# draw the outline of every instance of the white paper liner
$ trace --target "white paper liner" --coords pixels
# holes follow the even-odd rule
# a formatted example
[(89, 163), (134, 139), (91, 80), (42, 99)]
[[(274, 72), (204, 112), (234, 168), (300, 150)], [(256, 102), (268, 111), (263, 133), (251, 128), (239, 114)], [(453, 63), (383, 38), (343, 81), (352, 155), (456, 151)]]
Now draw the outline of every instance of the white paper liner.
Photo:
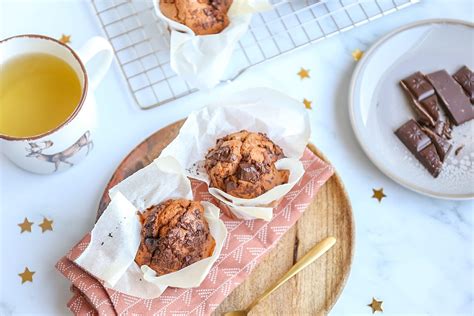
[(207, 35), (197, 35), (188, 27), (173, 20), (166, 17), (160, 10), (159, 0), (153, 0), (156, 13), (158, 17), (168, 25), (171, 31), (170, 48), (170, 64), (172, 69), (194, 87), (200, 89), (209, 89), (217, 85), (226, 70), (236, 43), (237, 43), (247, 30), (250, 23), (252, 13), (271, 9), (272, 7), (267, 0), (234, 0), (228, 12), (229, 24), (224, 30), (217, 34)]
[(212, 256), (197, 262), (179, 271), (158, 277), (148, 266), (139, 267), (134, 261), (140, 242), (141, 225), (137, 214), (138, 210), (142, 211), (151, 206), (172, 198), (181, 198), (192, 199), (191, 183), (177, 161), (171, 157), (158, 158), (148, 166), (138, 171), (112, 188), (109, 192), (111, 201), (106, 209), (95, 225), (91, 233), (91, 240), (89, 245), (74, 262), (97, 278), (104, 281), (106, 286), (126, 294), (146, 299), (159, 297), (168, 286), (187, 288), (199, 286), (209, 272), (212, 266), (219, 256), (227, 233), (224, 223), (219, 218), (219, 209), (211, 203), (201, 202), (205, 210), (205, 217), (209, 225), (210, 231), (216, 242), (215, 248)]
[(287, 158), (279, 160), (276, 164), (277, 169), (286, 169), (290, 170), (289, 183), (277, 186), (258, 197), (251, 199), (236, 198), (216, 188), (210, 188), (209, 192), (215, 197), (227, 205), (236, 216), (243, 219), (251, 219), (260, 218), (268, 221), (272, 218), (274, 205), (297, 183), (304, 173), (304, 169), (300, 159), (303, 154), (311, 133), (309, 119), (306, 109), (300, 102), (274, 90), (263, 88), (257, 88), (244, 91), (228, 96), (217, 104), (213, 104), (191, 113), (182, 127), (177, 137), (163, 150), (161, 157), (171, 156), (177, 159), (181, 166), (185, 169), (187, 176), (209, 183), (209, 178), (203, 167), (205, 157), (209, 149), (214, 147), (217, 139), (232, 133), (245, 129), (249, 131), (266, 133), (271, 140), (282, 148)]

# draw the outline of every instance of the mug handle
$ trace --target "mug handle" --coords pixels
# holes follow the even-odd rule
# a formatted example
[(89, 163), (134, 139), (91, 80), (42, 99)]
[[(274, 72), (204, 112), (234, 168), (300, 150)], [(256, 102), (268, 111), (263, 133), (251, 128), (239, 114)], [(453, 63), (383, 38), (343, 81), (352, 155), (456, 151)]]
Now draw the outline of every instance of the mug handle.
[(86, 42), (81, 48), (77, 50), (78, 55), (84, 64), (88, 63), (88, 62), (98, 54), (101, 53), (100, 59), (97, 66), (89, 77), (89, 81), (92, 88), (96, 88), (105, 75), (111, 64), (113, 57), (113, 51), (112, 47), (108, 41), (104, 37), (95, 36)]

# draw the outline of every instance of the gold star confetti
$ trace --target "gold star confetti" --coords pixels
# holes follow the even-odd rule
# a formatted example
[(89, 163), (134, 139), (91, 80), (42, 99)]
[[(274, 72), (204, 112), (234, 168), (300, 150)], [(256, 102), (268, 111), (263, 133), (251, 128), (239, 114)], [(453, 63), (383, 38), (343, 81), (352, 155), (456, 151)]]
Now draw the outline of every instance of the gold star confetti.
[(43, 222), (37, 226), (40, 226), (42, 229), (43, 234), (44, 232), (49, 230), (51, 231), (53, 230), (52, 223), (53, 225), (53, 221), (48, 219), (44, 217)]
[(372, 308), (372, 312), (373, 314), (378, 311), (383, 312), (383, 306), (382, 308), (383, 301), (378, 301), (374, 298), (373, 297), (372, 301), (368, 306)]
[(64, 44), (68, 44), (71, 43), (71, 39), (70, 41), (71, 35), (68, 35), (62, 34), (61, 39), (60, 37), (59, 41)]
[(312, 109), (311, 105), (312, 103), (312, 101), (308, 100), (305, 98), (303, 101), (303, 103), (307, 109)]
[(27, 218), (25, 217), (24, 221), (21, 223), (17, 224), (21, 229), (21, 233), (26, 232), (24, 231), (31, 232), (31, 228), (34, 223), (33, 222), (29, 222)]
[(311, 70), (307, 69), (301, 68), (299, 72), (297, 73), (299, 77), (300, 75), (301, 80), (303, 80), (305, 78), (310, 78), (309, 71)]
[(355, 61), (359, 61), (362, 57), (364, 53), (359, 49), (357, 49), (352, 52), (352, 55)]
[(25, 269), (23, 273), (19, 273), (18, 275), (20, 276), (22, 280), (22, 284), (28, 281), (31, 282), (33, 282), (33, 276), (35, 273), (36, 272), (30, 271), (26, 266)]
[(373, 194), (372, 198), (374, 198), (378, 200), (379, 202), (380, 203), (383, 198), (386, 197), (386, 196), (383, 191), (383, 188), (378, 189), (380, 190), (373, 189)]

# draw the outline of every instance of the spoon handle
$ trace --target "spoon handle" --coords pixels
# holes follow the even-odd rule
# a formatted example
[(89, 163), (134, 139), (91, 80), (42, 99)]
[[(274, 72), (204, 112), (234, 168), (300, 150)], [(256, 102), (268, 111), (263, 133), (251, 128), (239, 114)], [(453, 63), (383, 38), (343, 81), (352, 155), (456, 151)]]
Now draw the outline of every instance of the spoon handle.
[(269, 288), (259, 297), (247, 308), (247, 312), (277, 289), (288, 280), (302, 270), (307, 266), (313, 262), (326, 252), (336, 243), (336, 239), (333, 237), (328, 237), (318, 243), (301, 258), (293, 265), (291, 269), (287, 271), (284, 275)]

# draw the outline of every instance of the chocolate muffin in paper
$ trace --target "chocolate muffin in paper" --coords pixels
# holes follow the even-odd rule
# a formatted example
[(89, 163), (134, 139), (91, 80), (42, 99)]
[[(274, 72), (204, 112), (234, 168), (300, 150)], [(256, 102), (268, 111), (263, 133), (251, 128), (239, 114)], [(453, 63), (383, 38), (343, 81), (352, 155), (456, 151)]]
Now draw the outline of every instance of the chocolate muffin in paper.
[(159, 275), (163, 275), (180, 270), (198, 261), (211, 256), (214, 250), (215, 245), (215, 241), (210, 233), (208, 224), (204, 216), (204, 209), (200, 202), (183, 199), (175, 200), (171, 199), (149, 208), (141, 215), (142, 222), (141, 241), (138, 251), (135, 258), (135, 262), (140, 266), (147, 265)]
[(160, 10), (165, 16), (177, 22), (185, 25), (192, 29), (196, 35), (207, 35), (220, 33), (229, 23), (227, 13), (232, 2), (232, 0), (160, 0)]
[(215, 147), (209, 150), (205, 162), (205, 168), (210, 179), (210, 186), (217, 188), (235, 197), (250, 199), (261, 195), (274, 187), (288, 182), (289, 174), (289, 170), (277, 170), (275, 166), (275, 162), (280, 159), (285, 157), (281, 148), (275, 144), (263, 133), (255, 133), (244, 130), (231, 134), (217, 140)]

